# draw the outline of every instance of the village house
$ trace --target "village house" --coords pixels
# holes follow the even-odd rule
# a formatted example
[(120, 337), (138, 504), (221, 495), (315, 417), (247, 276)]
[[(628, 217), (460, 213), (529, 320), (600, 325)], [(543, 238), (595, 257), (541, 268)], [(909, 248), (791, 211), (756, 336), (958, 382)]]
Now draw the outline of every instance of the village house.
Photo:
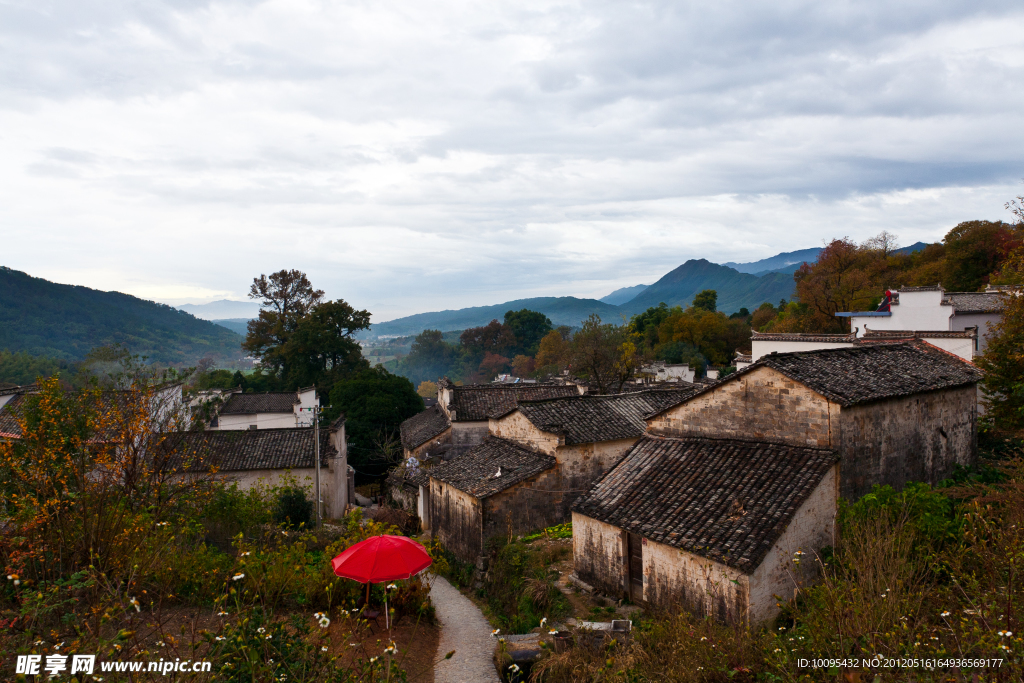
[(887, 293), (886, 299), (876, 311), (835, 313), (837, 317), (850, 317), (852, 331), (858, 336), (863, 336), (870, 331), (940, 331), (951, 332), (973, 330), (977, 332), (975, 354), (983, 354), (987, 345), (987, 336), (991, 329), (1001, 318), (1007, 297), (1016, 292), (1015, 288), (989, 287), (983, 292), (946, 292), (940, 285), (932, 287), (904, 287), (897, 291)]
[(630, 598), (633, 602), (667, 608), (684, 607), (697, 614), (711, 616), (727, 623), (751, 625), (766, 621), (778, 613), (776, 596), (793, 596), (801, 563), (813, 568), (815, 550), (834, 544), (834, 520), (838, 498), (839, 458), (833, 450), (760, 441), (650, 435), (643, 438), (599, 483), (574, 503), (572, 517), (575, 578), (605, 592)]
[(294, 428), (311, 425), (312, 413), (307, 409), (321, 405), (314, 386), (292, 392), (260, 393), (243, 393), (239, 390), (231, 390), (222, 398), (223, 402), (216, 410), (208, 429), (213, 430), (228, 430)]
[(438, 381), (438, 403), (451, 423), (451, 450), (448, 457), (454, 457), (481, 443), (488, 434), (488, 415), (493, 411), (516, 405), (519, 401), (534, 400), (581, 395), (586, 390), (572, 384), (509, 384), (456, 386), (447, 377)]
[[(489, 537), (502, 533), (525, 533), (544, 526), (570, 521), (572, 501), (585, 491), (645, 433), (645, 415), (677, 403), (698, 388), (690, 384), (683, 390), (654, 390), (607, 396), (578, 396), (519, 403), (498, 408), (490, 413), (489, 436), (480, 444), (447, 463), (406, 476), (430, 479), (420, 496), (428, 511), (428, 526), (438, 538), (451, 540), (460, 548), (452, 551), (465, 561), (474, 561)], [(470, 465), (491, 472), (485, 497), (478, 496), (479, 481), (462, 473)], [(544, 470), (525, 469), (531, 474), (521, 476), (524, 462), (544, 464)], [(481, 541), (468, 544), (457, 539), (468, 533)], [(494, 500), (484, 500), (498, 492), (503, 494)]]
[(640, 372), (642, 376), (648, 377), (656, 381), (665, 382), (682, 382), (693, 383), (695, 379), (695, 370), (690, 368), (688, 364), (672, 364), (665, 361), (653, 361), (651, 364), (643, 366)]
[(874, 330), (869, 330), (862, 334), (853, 333), (845, 334), (789, 333), (763, 333), (753, 330), (751, 341), (752, 350), (750, 354), (737, 353), (736, 368), (741, 369), (773, 353), (786, 353), (838, 348), (849, 348), (859, 344), (921, 340), (971, 362), (978, 353), (978, 331), (973, 329), (954, 331)]
[(858, 499), (878, 483), (900, 488), (911, 480), (935, 484), (951, 474), (956, 465), (972, 465), (976, 457), (977, 383), (982, 374), (971, 363), (922, 341), (890, 343), (860, 344), (851, 347), (771, 355), (647, 419), (649, 433), (670, 436), (705, 436), (717, 438), (747, 438), (835, 450), (841, 457), (841, 495), (848, 500)]
[[(316, 473), (316, 444), (313, 427), (289, 427), (252, 430), (211, 430), (167, 433), (163, 445), (172, 452), (180, 471), (191, 473), (210, 472), (213, 479), (236, 484), (243, 490), (258, 486), (272, 487), (293, 484), (305, 489), (310, 500), (314, 500)], [(343, 416), (325, 430), (320, 430), (320, 487), (323, 517), (340, 518), (353, 498), (354, 478), (348, 465)]]

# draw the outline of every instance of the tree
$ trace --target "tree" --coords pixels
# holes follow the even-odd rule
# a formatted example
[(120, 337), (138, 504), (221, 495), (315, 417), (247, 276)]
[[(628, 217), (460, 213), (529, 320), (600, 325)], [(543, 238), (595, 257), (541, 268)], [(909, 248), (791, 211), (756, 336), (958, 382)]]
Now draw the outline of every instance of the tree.
[(542, 313), (525, 309), (518, 311), (507, 311), (504, 317), (504, 326), (511, 331), (516, 340), (516, 351), (521, 354), (533, 357), (538, 352), (540, 340), (554, 328), (548, 317)]
[(402, 359), (398, 365), (399, 372), (417, 384), (426, 380), (435, 380), (449, 374), (451, 369), (459, 359), (460, 354), (458, 348), (444, 341), (442, 332), (435, 330), (425, 330), (414, 338), (409, 355)]
[(553, 330), (543, 337), (539, 344), (538, 352), (536, 356), (536, 366), (543, 368), (548, 368), (552, 371), (558, 371), (562, 370), (567, 362), (567, 353), (568, 347), (565, 337), (557, 330)]
[(498, 354), (509, 352), (515, 349), (517, 341), (513, 331), (495, 319), (485, 326), (467, 329), (460, 336), (460, 342), (469, 352), (478, 354), (482, 357), (487, 352)]
[(423, 380), (417, 388), (417, 394), (424, 398), (436, 397), (438, 389), (437, 385), (435, 382), (427, 380)]
[(583, 324), (581, 329), (573, 336), (568, 349), (572, 371), (596, 384), (598, 394), (607, 393), (611, 390), (620, 391), (623, 384), (631, 377), (639, 366), (641, 359), (633, 337), (627, 327), (602, 323), (599, 316), (592, 314)]
[[(844, 322), (834, 316), (838, 312), (864, 310), (869, 306), (877, 288), (871, 281), (864, 269), (865, 252), (848, 238), (832, 240), (819, 255), (817, 263), (812, 266), (806, 262), (794, 274), (799, 301), (808, 307), (818, 331), (825, 332), (842, 332), (845, 328)], [(780, 302), (780, 309), (787, 307)]]
[(364, 472), (382, 468), (373, 462), (376, 451), (375, 443), (381, 441), (381, 434), (385, 435), (385, 440), (398, 434), (401, 422), (423, 410), (423, 400), (416, 392), (411, 382), (378, 366), (360, 371), (351, 377), (337, 382), (330, 392), (330, 408), (324, 412), (325, 420), (332, 420), (341, 414), (345, 414), (350, 463)]
[(535, 371), (536, 367), (535, 358), (521, 354), (515, 356), (512, 361), (512, 373), (518, 377), (528, 377)]
[(696, 295), (692, 303), (694, 309), (707, 311), (714, 313), (717, 309), (717, 290), (703, 290)]
[(294, 386), (331, 386), (340, 379), (350, 373), (369, 367), (368, 361), (362, 356), (362, 349), (353, 336), (355, 332), (369, 328), (371, 314), (365, 310), (358, 311), (343, 300), (316, 303), (298, 320), (294, 331), (281, 352), (288, 368), (287, 381)]
[[(974, 361), (986, 373), (980, 383), (990, 397), (987, 416), (997, 428), (1008, 430), (1024, 430), (1024, 294), (1008, 295), (1002, 319), (991, 329), (985, 354)], [(1020, 247), (1013, 252), (993, 279), (998, 285), (1024, 285), (1024, 247)]]
[(289, 367), (283, 350), (298, 325), (299, 321), (309, 310), (323, 299), (323, 291), (314, 289), (304, 273), (297, 270), (282, 270), (267, 276), (262, 274), (253, 280), (248, 297), (260, 301), (261, 309), (257, 318), (248, 322), (246, 337), (242, 347), (260, 359), (261, 366), (280, 376), (287, 377)]
[(946, 247), (946, 260), (943, 281), (945, 288), (949, 291), (979, 291), (988, 281), (989, 275), (999, 267), (1013, 249), (1020, 245), (1021, 239), (1020, 231), (1008, 224), (1002, 222), (980, 221), (961, 222), (947, 234), (944, 240)]
[(867, 239), (863, 244), (864, 248), (880, 252), (882, 256), (887, 258), (890, 255), (898, 248), (898, 236), (883, 229), (877, 236)]
[(479, 372), (484, 380), (488, 380), (507, 370), (510, 362), (509, 358), (487, 351), (479, 366)]

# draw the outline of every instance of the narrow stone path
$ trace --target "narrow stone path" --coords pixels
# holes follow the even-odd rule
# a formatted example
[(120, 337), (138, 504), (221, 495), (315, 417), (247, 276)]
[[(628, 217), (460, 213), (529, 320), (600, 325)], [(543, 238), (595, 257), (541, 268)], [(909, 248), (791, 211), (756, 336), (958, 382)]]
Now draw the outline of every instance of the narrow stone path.
[(458, 590), (440, 576), (434, 576), (431, 582), (430, 597), (441, 625), (440, 638), (437, 655), (439, 659), (454, 649), (455, 655), (449, 660), (442, 660), (435, 666), (435, 683), (499, 683), (492, 659), (496, 641), (491, 635), (492, 628), (478, 608)]

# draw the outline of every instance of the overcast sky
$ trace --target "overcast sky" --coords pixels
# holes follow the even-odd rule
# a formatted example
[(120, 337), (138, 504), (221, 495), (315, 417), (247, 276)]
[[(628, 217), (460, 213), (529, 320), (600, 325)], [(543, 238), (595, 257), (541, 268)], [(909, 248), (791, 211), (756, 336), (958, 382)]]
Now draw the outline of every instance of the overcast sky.
[(118, 290), (173, 304), (244, 298), (253, 276), (285, 268), (303, 269), (329, 295), (372, 310), (376, 322), (415, 312), (493, 303), (539, 295), (603, 296), (619, 286), (651, 282), (689, 258), (746, 262), (847, 235), (859, 241), (887, 228), (907, 243), (938, 240), (960, 220), (1011, 218), (1002, 205), (1024, 189), (1024, 9), (1020, 2), (622, 2), (375, 2), (144, 0), (0, 0), (0, 264), (56, 281)]

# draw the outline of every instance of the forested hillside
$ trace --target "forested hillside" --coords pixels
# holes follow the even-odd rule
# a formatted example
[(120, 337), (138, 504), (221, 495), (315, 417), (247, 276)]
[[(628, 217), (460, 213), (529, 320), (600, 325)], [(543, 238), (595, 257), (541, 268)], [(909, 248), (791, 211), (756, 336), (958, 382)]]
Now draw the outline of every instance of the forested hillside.
[(168, 306), (117, 292), (104, 292), (84, 287), (53, 283), (0, 265), (0, 349), (65, 360), (81, 360), (93, 348), (116, 343), (124, 344), (131, 353), (146, 356), (152, 361), (169, 364), (194, 363), (205, 356), (224, 362), (240, 358), (242, 337), (227, 329)]

